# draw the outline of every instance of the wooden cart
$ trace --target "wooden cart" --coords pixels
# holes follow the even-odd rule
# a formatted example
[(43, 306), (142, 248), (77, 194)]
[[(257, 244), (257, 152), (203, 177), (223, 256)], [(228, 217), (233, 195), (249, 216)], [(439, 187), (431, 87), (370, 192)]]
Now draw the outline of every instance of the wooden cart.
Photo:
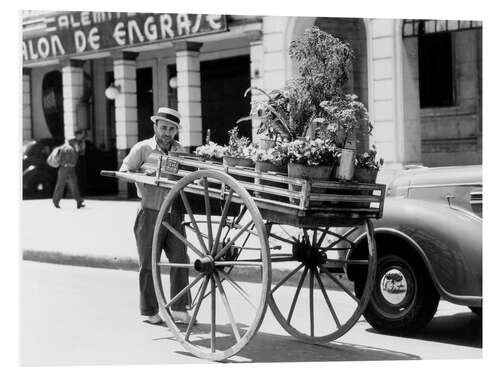
[[(188, 157), (155, 156), (151, 163), (144, 166), (146, 173), (101, 172), (105, 175), (140, 184), (145, 206), (159, 211), (154, 231), (152, 266), (154, 285), (162, 317), (179, 342), (193, 355), (210, 360), (223, 360), (238, 353), (250, 340), (260, 327), (268, 305), (281, 326), (292, 336), (309, 343), (322, 343), (334, 340), (346, 333), (357, 321), (367, 305), (374, 283), (376, 263), (376, 246), (371, 220), (382, 217), (385, 185), (303, 180), (274, 173), (261, 173), (249, 168), (227, 167), (219, 163), (199, 161)], [(158, 234), (163, 227), (186, 245), (190, 258), (189, 263), (170, 263), (159, 245)], [(186, 293), (191, 294), (192, 321), (188, 324), (177, 324), (170, 316), (170, 305)], [(168, 270), (176, 267), (189, 268), (190, 283), (175, 296), (169, 296)], [(165, 218), (172, 209), (184, 209), (185, 217), (181, 231), (174, 229)], [(299, 298), (302, 290), (306, 298)]]

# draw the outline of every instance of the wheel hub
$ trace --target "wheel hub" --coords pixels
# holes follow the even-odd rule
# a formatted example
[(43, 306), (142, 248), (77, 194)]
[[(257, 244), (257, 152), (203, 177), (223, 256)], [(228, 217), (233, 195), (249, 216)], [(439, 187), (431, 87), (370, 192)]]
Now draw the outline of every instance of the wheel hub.
[(380, 287), (381, 293), (385, 300), (389, 303), (393, 305), (398, 305), (402, 303), (405, 299), (407, 295), (408, 289), (408, 282), (404, 274), (399, 270), (393, 268), (388, 270), (382, 277), (380, 281)]
[(292, 248), (292, 252), (295, 259), (300, 262), (304, 263), (307, 267), (313, 267), (321, 265), (326, 263), (327, 257), (325, 253), (303, 241), (294, 244)]
[(213, 274), (215, 269), (214, 260), (211, 256), (205, 256), (207, 257), (200, 258), (195, 260), (194, 265), (195, 270), (208, 276)]

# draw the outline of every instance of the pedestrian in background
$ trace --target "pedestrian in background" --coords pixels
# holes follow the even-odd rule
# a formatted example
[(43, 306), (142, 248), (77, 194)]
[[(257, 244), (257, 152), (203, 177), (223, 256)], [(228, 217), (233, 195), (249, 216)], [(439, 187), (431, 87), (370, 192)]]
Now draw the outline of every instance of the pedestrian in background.
[(84, 200), (82, 199), (78, 185), (78, 181), (75, 169), (78, 161), (79, 153), (78, 147), (85, 136), (85, 130), (77, 130), (75, 133), (75, 138), (67, 141), (61, 146), (55, 149), (49, 157), (47, 161), (50, 165), (59, 167), (58, 171), (57, 180), (52, 199), (55, 207), (60, 208), (59, 203), (63, 196), (65, 187), (68, 186), (74, 199), (76, 200), (77, 208), (78, 209), (85, 207)]
[[(142, 203), (136, 218), (134, 229), (139, 258), (139, 267), (140, 309), (144, 321), (153, 324), (159, 324), (164, 320), (158, 313), (159, 308), (154, 289), (152, 274), (152, 246), (155, 222), (159, 211), (145, 207)], [(170, 151), (184, 152), (183, 146), (174, 139), (180, 129), (180, 114), (175, 110), (164, 107), (160, 107), (156, 116), (151, 117), (155, 134), (152, 138), (144, 140), (134, 145), (129, 153), (123, 161), (120, 171), (138, 172), (151, 154), (158, 153), (165, 155)], [(159, 241), (170, 262), (175, 263), (190, 263), (184, 243), (162, 226), (159, 236)], [(172, 305), (170, 313), (175, 322), (188, 324), (191, 318), (187, 310), (191, 302), (190, 293), (186, 293)], [(172, 267), (170, 271), (170, 297), (174, 297), (188, 285), (188, 269), (184, 268)], [(180, 233), (185, 234), (185, 230), (182, 224), (184, 214), (180, 208), (172, 207), (171, 212), (167, 214), (165, 220)], [(142, 198), (139, 184), (138, 194)]]

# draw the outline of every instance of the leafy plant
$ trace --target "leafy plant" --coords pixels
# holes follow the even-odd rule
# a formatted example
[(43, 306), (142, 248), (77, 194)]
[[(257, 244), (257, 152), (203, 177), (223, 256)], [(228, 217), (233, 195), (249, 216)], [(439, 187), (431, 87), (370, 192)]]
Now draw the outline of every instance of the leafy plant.
[(242, 158), (250, 158), (251, 154), (255, 151), (255, 146), (249, 146), (250, 142), (249, 137), (239, 136), (238, 131), (238, 126), (234, 127), (228, 132), (229, 136), (229, 141), (227, 145), (224, 150), (224, 155), (233, 157)]
[(357, 96), (353, 94), (340, 94), (329, 100), (321, 102), (320, 106), (322, 110), (321, 114), (322, 116), (315, 119), (315, 122), (319, 124), (318, 131), (319, 135), (325, 139), (329, 139), (339, 147), (344, 148), (352, 135), (365, 123), (369, 124), (365, 132), (371, 135), (372, 127), (368, 120), (368, 114), (365, 105), (357, 100)]
[(361, 155), (356, 156), (355, 163), (356, 166), (360, 168), (364, 168), (375, 169), (379, 170), (380, 168), (384, 163), (383, 157), (376, 161), (376, 158), (377, 152), (374, 144), (371, 149), (367, 152)]

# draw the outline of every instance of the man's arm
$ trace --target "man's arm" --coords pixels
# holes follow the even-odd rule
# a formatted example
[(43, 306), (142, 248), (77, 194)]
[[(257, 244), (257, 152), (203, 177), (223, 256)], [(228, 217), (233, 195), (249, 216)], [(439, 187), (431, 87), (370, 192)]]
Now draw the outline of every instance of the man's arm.
[(129, 153), (124, 159), (120, 168), (119, 171), (124, 172), (139, 172), (140, 168), (144, 162), (141, 149), (137, 144), (132, 147)]

